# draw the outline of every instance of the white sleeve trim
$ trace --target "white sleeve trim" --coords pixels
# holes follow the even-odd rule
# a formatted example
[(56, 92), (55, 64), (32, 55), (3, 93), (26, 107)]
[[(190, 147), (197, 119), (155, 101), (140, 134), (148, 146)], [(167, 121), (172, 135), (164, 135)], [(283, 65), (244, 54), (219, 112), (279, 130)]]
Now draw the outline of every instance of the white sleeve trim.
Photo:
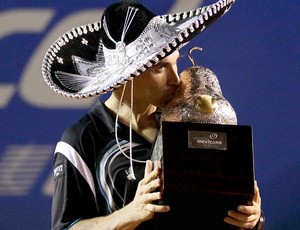
[(76, 168), (85, 179), (94, 195), (96, 201), (96, 196), (94, 180), (90, 170), (77, 151), (70, 145), (64, 142), (60, 141), (59, 143), (58, 141), (55, 151), (56, 154), (58, 152), (64, 155)]

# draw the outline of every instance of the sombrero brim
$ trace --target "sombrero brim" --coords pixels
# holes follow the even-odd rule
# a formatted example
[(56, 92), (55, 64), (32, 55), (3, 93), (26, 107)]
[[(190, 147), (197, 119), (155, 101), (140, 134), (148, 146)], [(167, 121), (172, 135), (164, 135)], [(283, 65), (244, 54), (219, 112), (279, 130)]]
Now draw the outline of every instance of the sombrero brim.
[(75, 28), (64, 34), (56, 40), (46, 53), (43, 62), (42, 71), (44, 79), (48, 86), (56, 92), (66, 97), (79, 98), (93, 97), (113, 90), (117, 88), (121, 85), (139, 75), (152, 66), (170, 54), (175, 50), (181, 48), (195, 36), (203, 31), (208, 26), (227, 12), (235, 0), (221, 0), (211, 5), (190, 11), (154, 17), (149, 23), (141, 35), (134, 41), (125, 47), (124, 53), (120, 52), (120, 49), (108, 49), (102, 44), (101, 25), (100, 21)]

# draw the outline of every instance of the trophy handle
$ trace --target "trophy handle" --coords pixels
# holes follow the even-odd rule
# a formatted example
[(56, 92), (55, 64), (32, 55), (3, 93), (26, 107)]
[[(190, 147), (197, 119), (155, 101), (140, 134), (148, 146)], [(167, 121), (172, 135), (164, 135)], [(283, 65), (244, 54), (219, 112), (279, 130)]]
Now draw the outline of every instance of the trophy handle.
[(194, 58), (193, 58), (191, 53), (193, 52), (191, 51), (197, 50), (201, 51), (204, 50), (200, 47), (194, 47), (190, 49), (188, 54), (189, 58), (194, 66), (198, 66), (195, 61)]

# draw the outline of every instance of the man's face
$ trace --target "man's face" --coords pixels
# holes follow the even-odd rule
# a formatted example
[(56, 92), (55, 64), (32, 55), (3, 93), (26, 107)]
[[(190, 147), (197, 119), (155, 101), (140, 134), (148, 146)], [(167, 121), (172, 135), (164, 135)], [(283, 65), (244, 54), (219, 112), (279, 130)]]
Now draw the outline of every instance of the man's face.
[(174, 51), (173, 53), (162, 60), (157, 64), (148, 69), (134, 80), (134, 91), (135, 103), (141, 100), (150, 104), (154, 105), (158, 107), (163, 108), (171, 98), (174, 92), (180, 84), (180, 80), (178, 74), (177, 63), (179, 56), (179, 51)]

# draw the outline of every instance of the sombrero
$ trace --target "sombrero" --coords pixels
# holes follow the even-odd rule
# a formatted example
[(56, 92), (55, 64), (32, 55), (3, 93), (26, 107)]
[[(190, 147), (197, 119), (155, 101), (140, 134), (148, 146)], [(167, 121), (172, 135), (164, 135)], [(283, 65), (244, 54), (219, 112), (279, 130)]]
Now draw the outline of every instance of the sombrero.
[(179, 49), (191, 40), (193, 37), (201, 32), (209, 25), (228, 11), (235, 0), (220, 0), (215, 3), (204, 7), (185, 12), (162, 15), (155, 15), (140, 4), (132, 1), (123, 1), (111, 5), (104, 12), (100, 21), (74, 28), (61, 36), (53, 43), (46, 53), (43, 62), (42, 69), (43, 77), (48, 86), (56, 92), (66, 97), (81, 98), (96, 96), (113, 90), (142, 73), (148, 68), (154, 65), (177, 49)]

